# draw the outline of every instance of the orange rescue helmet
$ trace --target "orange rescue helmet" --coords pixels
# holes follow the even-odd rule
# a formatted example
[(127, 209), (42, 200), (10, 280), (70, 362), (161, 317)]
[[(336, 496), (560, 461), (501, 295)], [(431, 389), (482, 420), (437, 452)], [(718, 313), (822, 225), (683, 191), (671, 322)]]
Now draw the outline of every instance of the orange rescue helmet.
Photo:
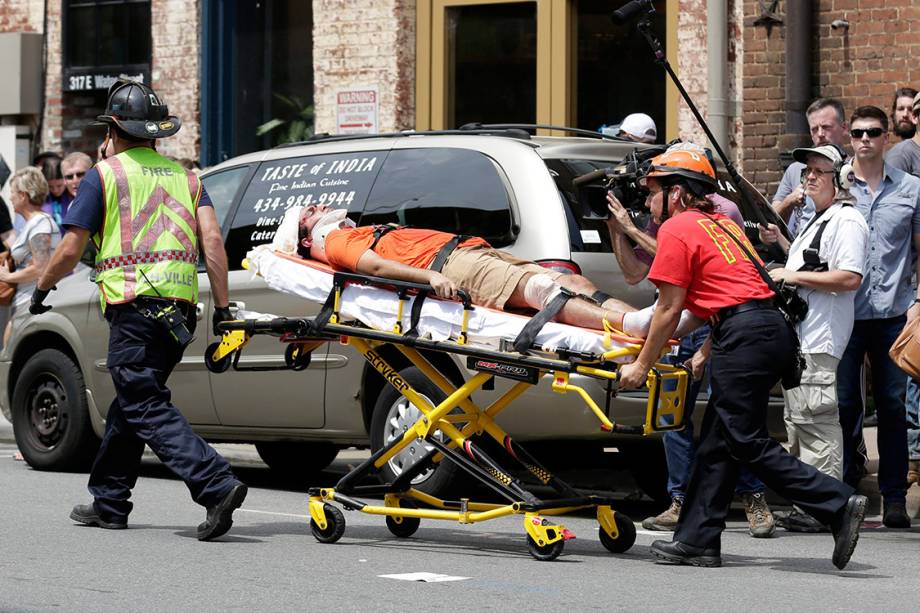
[(715, 173), (712, 165), (703, 152), (683, 149), (667, 151), (651, 159), (647, 171), (640, 180), (640, 184), (645, 185), (646, 179), (655, 178), (669, 185), (680, 183), (685, 183), (695, 195), (702, 196), (715, 192), (717, 188)]

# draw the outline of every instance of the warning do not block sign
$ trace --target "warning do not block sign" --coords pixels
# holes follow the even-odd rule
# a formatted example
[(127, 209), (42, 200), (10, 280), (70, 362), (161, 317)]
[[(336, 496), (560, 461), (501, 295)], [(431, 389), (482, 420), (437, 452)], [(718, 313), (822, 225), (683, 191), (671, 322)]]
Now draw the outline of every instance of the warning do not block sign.
[(337, 134), (374, 133), (378, 132), (378, 92), (376, 87), (369, 87), (337, 91)]

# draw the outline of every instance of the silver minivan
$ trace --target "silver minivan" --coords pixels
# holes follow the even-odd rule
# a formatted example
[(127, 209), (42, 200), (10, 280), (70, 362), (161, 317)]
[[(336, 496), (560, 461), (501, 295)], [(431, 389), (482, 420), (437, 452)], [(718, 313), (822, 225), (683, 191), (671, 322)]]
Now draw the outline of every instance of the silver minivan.
[[(618, 270), (604, 222), (585, 217), (584, 197), (571, 180), (593, 170), (618, 164), (637, 144), (587, 137), (532, 137), (519, 130), (497, 130), (490, 133), (406, 133), (373, 137), (330, 137), (241, 156), (211, 168), (201, 176), (220, 218), (229, 259), (231, 299), (242, 309), (297, 317), (316, 313), (320, 306), (271, 290), (242, 265), (249, 248), (269, 242), (287, 207), (320, 202), (345, 207), (359, 225), (392, 222), (484, 237), (494, 246), (547, 266), (587, 275), (603, 290), (637, 306), (651, 303), (655, 292), (649, 282), (629, 287)], [(281, 470), (316, 471), (331, 463), (340, 448), (352, 446), (379, 448), (414, 420), (414, 408), (349, 348), (331, 343), (315, 351), (308, 369), (301, 372), (285, 370), (207, 372), (203, 356), (212, 339), (208, 277), (200, 270), (197, 337), (169, 380), (174, 400), (198, 433), (210, 441), (253, 443), (268, 465)], [(57, 286), (47, 302), (55, 308), (42, 316), (14, 313), (12, 338), (0, 354), (0, 407), (13, 424), (19, 447), (29, 465), (45, 470), (83, 469), (93, 457), (114, 392), (105, 363), (108, 335), (89, 268), (83, 266)], [(639, 484), (657, 498), (663, 493), (663, 455), (656, 441), (611, 439), (580, 400), (553, 393), (548, 385), (534, 387), (501, 415), (501, 425), (519, 440), (582, 440), (616, 446), (630, 455)], [(283, 347), (274, 338), (253, 337), (239, 364), (246, 367), (274, 367), (284, 364)], [(609, 408), (618, 422), (642, 423), (646, 398), (640, 391), (616, 395)], [(416, 485), (438, 492), (454, 479), (455, 466), (446, 465), (422, 475)], [(462, 361), (437, 353), (430, 358), (446, 376), (459, 381), (469, 375)], [(386, 469), (396, 475), (422, 453), (411, 448), (390, 462)], [(584, 384), (604, 407), (605, 393), (600, 383), (588, 379)], [(411, 367), (395, 349), (387, 355), (397, 367)], [(477, 402), (508, 389), (501, 380)], [(757, 193), (759, 207), (768, 216), (772, 211)]]

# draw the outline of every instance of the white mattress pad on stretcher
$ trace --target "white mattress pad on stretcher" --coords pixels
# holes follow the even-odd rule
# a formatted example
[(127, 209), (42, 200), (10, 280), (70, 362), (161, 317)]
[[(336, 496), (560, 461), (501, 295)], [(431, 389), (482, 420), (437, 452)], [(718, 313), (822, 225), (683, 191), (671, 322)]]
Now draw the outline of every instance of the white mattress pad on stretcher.
[[(260, 245), (246, 254), (250, 270), (262, 277), (272, 289), (301, 297), (309, 301), (323, 304), (333, 287), (333, 272), (323, 264), (276, 252), (268, 245)], [(346, 286), (341, 299), (340, 312), (344, 320), (357, 320), (371, 328), (379, 330), (392, 330), (396, 319), (398, 299), (395, 291), (377, 287), (353, 284)], [(561, 349), (598, 355), (613, 349), (642, 341), (623, 336), (614, 336), (605, 347), (605, 333), (549, 321), (538, 334), (535, 343), (548, 353)], [(502, 339), (513, 340), (528, 321), (528, 317), (476, 306), (470, 314), (468, 324), (468, 336), (470, 344), (498, 349)], [(457, 338), (460, 333), (464, 308), (460, 302), (441, 300), (430, 296), (423, 302), (418, 328), (419, 334), (437, 341)], [(403, 310), (402, 330), (410, 329), (411, 305), (415, 297), (411, 297)], [(632, 361), (632, 356), (618, 361)]]

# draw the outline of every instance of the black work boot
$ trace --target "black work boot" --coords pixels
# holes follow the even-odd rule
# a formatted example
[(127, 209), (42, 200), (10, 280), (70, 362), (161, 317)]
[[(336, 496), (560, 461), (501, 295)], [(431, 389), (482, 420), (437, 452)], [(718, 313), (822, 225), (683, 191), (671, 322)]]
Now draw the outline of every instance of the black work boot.
[(888, 528), (901, 529), (909, 529), (911, 526), (911, 520), (906, 510), (906, 504), (903, 502), (886, 502), (882, 505), (884, 510), (883, 517), (883, 525)]
[(215, 505), (207, 508), (206, 520), (197, 527), (197, 539), (203, 541), (212, 540), (223, 535), (229, 530), (233, 523), (232, 518), (233, 511), (241, 506), (248, 492), (247, 486), (241, 483), (237, 483), (224, 498)]
[(835, 543), (832, 560), (837, 569), (844, 569), (851, 557), (857, 543), (862, 522), (865, 516), (867, 505), (867, 497), (862, 495), (851, 495), (837, 519), (832, 523), (831, 528)]
[(96, 526), (101, 528), (114, 530), (127, 528), (127, 521), (123, 518), (113, 518), (105, 521), (96, 510), (94, 504), (74, 505), (69, 518), (76, 522), (91, 526)]
[(661, 540), (655, 540), (650, 547), (650, 552), (663, 563), (670, 564), (681, 564), (702, 567), (720, 567), (722, 563), (719, 549), (713, 548), (702, 548), (675, 541), (670, 542)]

